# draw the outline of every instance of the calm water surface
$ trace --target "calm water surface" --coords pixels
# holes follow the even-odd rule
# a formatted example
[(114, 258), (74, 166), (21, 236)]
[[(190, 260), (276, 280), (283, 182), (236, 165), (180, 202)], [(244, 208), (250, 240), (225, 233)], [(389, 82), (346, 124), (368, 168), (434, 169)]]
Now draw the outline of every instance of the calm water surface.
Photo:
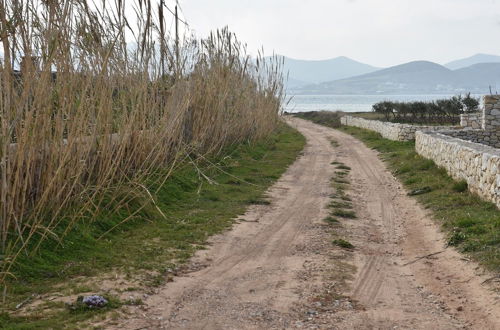
[[(285, 110), (289, 112), (298, 112), (322, 110), (333, 111), (341, 110), (347, 112), (372, 111), (372, 105), (381, 101), (398, 101), (402, 102), (417, 101), (430, 101), (455, 96), (450, 94), (438, 95), (434, 94), (432, 95), (294, 95), (289, 95), (290, 100)], [(481, 95), (474, 95), (474, 97), (478, 97)]]

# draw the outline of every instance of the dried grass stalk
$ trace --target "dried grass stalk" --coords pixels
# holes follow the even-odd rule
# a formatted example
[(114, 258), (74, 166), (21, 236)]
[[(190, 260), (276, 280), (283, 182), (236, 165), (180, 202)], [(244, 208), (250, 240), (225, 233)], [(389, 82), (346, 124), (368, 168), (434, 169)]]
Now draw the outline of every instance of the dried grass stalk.
[[(1, 89), (0, 98), (1, 131), (0, 138), (0, 284), (4, 280), (19, 253), (31, 253), (46, 238), (63, 240), (60, 226), (66, 226), (62, 232), (68, 232), (73, 224), (105, 207), (124, 205), (138, 194), (144, 193), (143, 179), (162, 169), (168, 169), (183, 161), (188, 152), (200, 155), (219, 153), (226, 145), (261, 138), (275, 130), (283, 98), (281, 62), (265, 60), (261, 55), (255, 62), (245, 53), (245, 49), (227, 29), (215, 32), (206, 40), (185, 37), (177, 59), (175, 44), (165, 31), (165, 12), (149, 1), (138, 1), (134, 5), (136, 16), (133, 20), (124, 14), (130, 9), (120, 0), (97, 7), (86, 1), (55, 0), (2, 0), (0, 4), (0, 35), (4, 53), (0, 78)], [(129, 187), (128, 193), (109, 198), (120, 187)], [(63, 216), (72, 218), (62, 223)], [(133, 43), (126, 39), (133, 35)]]

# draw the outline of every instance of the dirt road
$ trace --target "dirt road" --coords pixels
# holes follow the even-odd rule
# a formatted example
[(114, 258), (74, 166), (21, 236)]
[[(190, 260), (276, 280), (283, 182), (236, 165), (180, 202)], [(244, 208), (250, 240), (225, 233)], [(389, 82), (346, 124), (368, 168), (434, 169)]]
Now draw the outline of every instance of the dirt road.
[[(408, 196), (378, 158), (377, 154), (349, 135), (297, 119), (288, 119), (291, 125), (297, 127), (308, 141), (303, 154), (268, 192), (271, 204), (251, 207), (231, 231), (213, 238), (209, 249), (198, 254), (193, 260), (196, 270), (178, 277), (147, 299), (144, 306), (130, 310), (130, 317), (115, 328), (136, 329), (281, 329), (297, 328), (322, 329), (500, 329), (500, 297), (483, 282), (488, 276), (450, 248), (446, 248), (441, 234), (420, 206)], [(342, 221), (341, 225), (333, 228), (324, 223), (332, 189), (329, 181), (335, 170), (332, 161), (341, 161), (353, 168), (349, 176), (352, 183), (349, 193), (359, 219)], [(332, 231), (353, 243), (356, 249), (348, 251), (332, 245)], [(332, 148), (331, 137), (340, 144)], [(436, 252), (440, 253), (426, 258), (415, 259)]]

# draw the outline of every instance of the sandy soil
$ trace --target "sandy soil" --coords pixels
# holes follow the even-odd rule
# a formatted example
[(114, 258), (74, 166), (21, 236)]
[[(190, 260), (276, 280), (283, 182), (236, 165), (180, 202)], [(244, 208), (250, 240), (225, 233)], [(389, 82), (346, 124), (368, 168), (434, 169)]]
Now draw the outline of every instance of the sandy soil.
[[(451, 248), (446, 248), (442, 235), (423, 209), (409, 197), (373, 151), (349, 135), (299, 119), (288, 119), (291, 125), (297, 127), (308, 141), (302, 155), (267, 193), (272, 204), (251, 207), (230, 232), (212, 238), (210, 249), (198, 253), (192, 261), (193, 271), (184, 273), (147, 298), (143, 306), (129, 308), (126, 318), (117, 324), (107, 324), (105, 328), (140, 329), (283, 329), (296, 328), (319, 329), (500, 329), (500, 298), (491, 281), (484, 283), (490, 276)], [(358, 219), (342, 221), (342, 225), (332, 229), (322, 221), (328, 214), (327, 206), (332, 192), (330, 181), (335, 169), (331, 161), (341, 161), (353, 168), (349, 177), (352, 183), (349, 193), (354, 202)], [(356, 248), (351, 252), (331, 245), (333, 235), (347, 238)], [(330, 142), (332, 138), (340, 144), (334, 149)], [(419, 259), (434, 252), (438, 254)]]

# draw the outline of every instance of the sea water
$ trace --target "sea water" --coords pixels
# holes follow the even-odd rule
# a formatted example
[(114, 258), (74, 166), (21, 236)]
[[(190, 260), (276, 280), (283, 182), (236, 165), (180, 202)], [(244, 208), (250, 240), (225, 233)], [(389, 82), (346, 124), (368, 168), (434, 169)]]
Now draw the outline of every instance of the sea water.
[[(436, 95), (438, 94), (426, 95), (295, 95), (291, 94), (287, 96), (287, 103), (284, 109), (288, 112), (299, 112), (325, 110), (328, 111), (335, 111), (340, 110), (346, 112), (361, 112), (372, 111), (373, 104), (383, 101), (409, 102), (414, 101), (431, 101), (439, 99), (445, 99), (450, 98), (455, 95), (448, 94)], [(480, 97), (480, 95), (472, 95), (475, 97)]]

